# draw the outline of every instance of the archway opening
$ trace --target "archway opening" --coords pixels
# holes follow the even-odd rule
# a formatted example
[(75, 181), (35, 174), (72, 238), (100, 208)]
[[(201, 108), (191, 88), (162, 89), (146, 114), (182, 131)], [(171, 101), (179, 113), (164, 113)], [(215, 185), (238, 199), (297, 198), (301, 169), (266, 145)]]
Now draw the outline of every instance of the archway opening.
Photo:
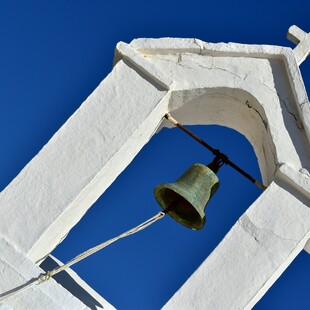
[[(175, 222), (168, 216), (145, 231), (125, 239), (73, 266), (74, 270), (95, 290), (118, 309), (158, 309), (164, 305), (213, 250), (241, 215), (260, 194), (260, 190), (246, 179), (228, 166), (223, 166), (218, 173), (221, 184), (219, 189), (206, 208), (206, 224), (203, 230), (197, 231), (190, 230)], [(76, 255), (101, 242), (117, 235), (156, 214), (160, 209), (153, 196), (153, 189), (158, 183), (175, 181), (193, 162), (207, 164), (212, 161), (212, 155), (205, 149), (176, 128), (170, 129), (165, 128), (152, 138), (126, 169), (114, 182), (73, 229), (65, 240), (51, 253), (65, 263)], [(192, 130), (215, 147), (219, 148), (244, 169), (260, 181), (260, 174), (253, 148), (244, 137), (235, 131), (222, 126), (189, 126)]]

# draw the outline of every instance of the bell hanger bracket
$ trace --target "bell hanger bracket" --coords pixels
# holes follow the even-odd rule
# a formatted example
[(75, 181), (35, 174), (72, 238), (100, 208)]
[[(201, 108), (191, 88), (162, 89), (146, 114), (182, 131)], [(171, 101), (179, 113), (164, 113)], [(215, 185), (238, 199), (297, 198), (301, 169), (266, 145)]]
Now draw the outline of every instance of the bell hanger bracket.
[(217, 170), (224, 164), (226, 164), (230, 166), (257, 186), (262, 190), (266, 190), (266, 186), (261, 183), (254, 178), (241, 168), (230, 160), (229, 159), (226, 155), (211, 146), (199, 137), (192, 132), (187, 128), (176, 120), (168, 113), (166, 113), (164, 117), (169, 121), (202, 145), (210, 151), (215, 155), (215, 157), (213, 161), (208, 165), (213, 171), (212, 167)]

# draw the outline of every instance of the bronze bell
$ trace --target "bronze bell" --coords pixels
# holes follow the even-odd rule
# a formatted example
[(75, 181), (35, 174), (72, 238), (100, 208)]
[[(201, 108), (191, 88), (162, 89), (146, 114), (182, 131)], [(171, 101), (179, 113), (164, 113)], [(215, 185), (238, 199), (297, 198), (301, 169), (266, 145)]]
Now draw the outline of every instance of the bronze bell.
[(157, 186), (154, 190), (154, 194), (157, 201), (163, 209), (165, 213), (167, 213), (174, 219), (181, 224), (189, 228), (197, 230), (203, 228), (206, 219), (204, 211), (207, 203), (219, 187), (219, 179), (215, 173), (219, 168), (217, 164), (215, 169), (213, 165), (206, 166), (202, 164), (194, 164), (178, 179), (174, 182), (170, 183), (164, 183)]

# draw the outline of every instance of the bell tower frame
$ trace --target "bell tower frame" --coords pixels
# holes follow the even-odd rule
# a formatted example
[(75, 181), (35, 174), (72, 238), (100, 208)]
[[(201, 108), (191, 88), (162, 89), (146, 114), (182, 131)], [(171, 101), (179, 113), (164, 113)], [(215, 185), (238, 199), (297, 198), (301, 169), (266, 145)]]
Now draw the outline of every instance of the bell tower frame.
[[(303, 248), (310, 251), (309, 239), (310, 235), (310, 147), (310, 116), (309, 103), (298, 65), (303, 57), (299, 53), (309, 53), (305, 47), (298, 49), (298, 64), (293, 50), (285, 47), (233, 44), (213, 44), (194, 39), (139, 39), (127, 44), (120, 42), (116, 48), (114, 69), (71, 117), (0, 195), (1, 270), (4, 270), (0, 287), (2, 292), (11, 290), (39, 274), (41, 269), (35, 264), (54, 248), (157, 131), (169, 124), (162, 121), (167, 112), (185, 124), (218, 124), (235, 129), (243, 134), (251, 143), (257, 156), (264, 184), (268, 187), (240, 218), (213, 252), (164, 307), (164, 309), (251, 309)], [(26, 304), (35, 310), (38, 303), (48, 296), (51, 308), (57, 308), (60, 299), (66, 300), (69, 306), (83, 309), (83, 305), (52, 279), (48, 284), (44, 284), (4, 302), (11, 307)], [(306, 34), (299, 40), (306, 43), (310, 35)]]

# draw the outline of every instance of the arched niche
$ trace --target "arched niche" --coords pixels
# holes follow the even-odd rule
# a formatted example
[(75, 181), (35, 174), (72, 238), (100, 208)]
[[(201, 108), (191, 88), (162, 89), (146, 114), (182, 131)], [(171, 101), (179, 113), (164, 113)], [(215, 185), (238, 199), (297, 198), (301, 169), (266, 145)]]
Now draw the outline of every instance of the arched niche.
[[(237, 131), (246, 137), (253, 147), (258, 160), (263, 180), (266, 185), (272, 181), (277, 166), (276, 157), (276, 150), (269, 133), (265, 113), (256, 98), (243, 90), (220, 87), (216, 88), (211, 88), (188, 91), (183, 91), (172, 93), (171, 98), (171, 103), (169, 107), (173, 116), (183, 124), (194, 125), (198, 124), (209, 125), (218, 125), (228, 127)], [(180, 105), (180, 97), (186, 98), (184, 104)], [(240, 154), (240, 160), (242, 163), (242, 154)], [(193, 92), (196, 95), (192, 96)]]

